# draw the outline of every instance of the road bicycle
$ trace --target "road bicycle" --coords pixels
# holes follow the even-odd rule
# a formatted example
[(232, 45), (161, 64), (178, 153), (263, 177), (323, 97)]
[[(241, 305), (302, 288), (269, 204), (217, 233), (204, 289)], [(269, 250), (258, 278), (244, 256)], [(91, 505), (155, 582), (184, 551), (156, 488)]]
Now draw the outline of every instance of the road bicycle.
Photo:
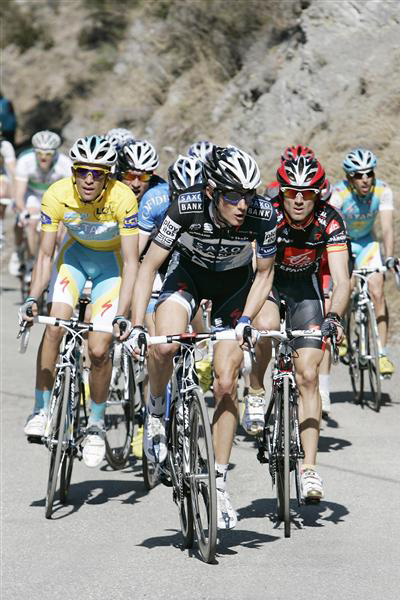
[[(78, 316), (67, 320), (54, 317), (40, 316), (34, 317), (34, 322), (59, 327), (63, 327), (66, 331), (61, 343), (59, 357), (56, 366), (55, 378), (50, 400), (48, 416), (44, 435), (41, 439), (36, 436), (29, 436), (28, 441), (45, 445), (49, 451), (49, 465), (45, 507), (45, 518), (51, 518), (58, 484), (59, 490), (59, 499), (62, 504), (66, 504), (75, 459), (82, 460), (82, 445), (88, 420), (83, 375), (83, 336), (86, 332), (93, 331), (112, 333), (112, 327), (96, 327), (91, 323), (84, 322), (85, 311), (89, 300), (85, 298), (80, 298), (78, 306), (79, 310)], [(29, 335), (29, 328), (25, 321), (21, 326), (18, 335), (21, 339), (20, 352), (26, 352)]]
[[(382, 377), (380, 373), (379, 360), (382, 350), (379, 337), (376, 317), (373, 303), (368, 290), (368, 279), (374, 273), (385, 273), (388, 269), (384, 266), (374, 268), (367, 268), (355, 269), (352, 273), (355, 278), (356, 284), (352, 292), (346, 319), (347, 353), (341, 360), (348, 366), (355, 402), (361, 404), (365, 401), (373, 407), (375, 411), (379, 412), (381, 404), (381, 381)], [(369, 381), (370, 394), (366, 395), (366, 385)], [(398, 285), (398, 273), (396, 269), (396, 281)], [(398, 259), (396, 267), (398, 268)]]
[(188, 333), (173, 335), (150, 337), (150, 344), (180, 343), (180, 348), (173, 362), (173, 371), (167, 395), (167, 403), (165, 420), (167, 444), (167, 458), (164, 464), (153, 467), (161, 471), (162, 480), (172, 486), (173, 498), (178, 507), (184, 548), (193, 548), (195, 534), (202, 559), (209, 564), (215, 557), (217, 537), (217, 502), (216, 493), (215, 462), (210, 423), (206, 404), (198, 384), (195, 363), (196, 343), (207, 340), (217, 341), (230, 339), (236, 340), (233, 329), (212, 333)]
[[(293, 347), (293, 342), (297, 337), (321, 338), (321, 332), (314, 330), (291, 330), (285, 301), (281, 301), (280, 308), (280, 330), (259, 331), (260, 337), (267, 337), (278, 342), (275, 352), (274, 362), (272, 372), (272, 388), (269, 402), (265, 416), (263, 432), (257, 439), (258, 449), (257, 457), (260, 463), (269, 465), (269, 472), (276, 490), (277, 506), (277, 514), (279, 521), (284, 523), (284, 537), (290, 537), (290, 513), (291, 473), (294, 480), (295, 496), (300, 507), (304, 502), (302, 496), (300, 482), (300, 461), (305, 457), (300, 438), (298, 410), (299, 402), (299, 394), (295, 377), (294, 359), (296, 351)], [(335, 345), (334, 338), (331, 344)]]

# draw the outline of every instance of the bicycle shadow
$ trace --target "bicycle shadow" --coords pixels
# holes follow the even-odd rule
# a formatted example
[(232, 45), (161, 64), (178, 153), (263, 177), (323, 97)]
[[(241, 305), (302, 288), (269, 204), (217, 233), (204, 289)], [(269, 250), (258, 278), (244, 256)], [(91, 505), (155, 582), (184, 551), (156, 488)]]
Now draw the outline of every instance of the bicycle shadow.
[[(372, 403), (372, 395), (369, 391), (364, 392), (364, 397), (362, 401), (356, 403), (354, 399), (354, 393), (351, 391), (340, 391), (338, 392), (331, 392), (331, 403), (334, 404), (349, 403), (357, 405), (363, 408), (371, 408), (368, 403)], [(392, 401), (390, 394), (386, 392), (382, 392), (381, 399), (381, 406), (392, 406), (396, 403)]]
[[(131, 478), (128, 480), (102, 479), (71, 483), (68, 493), (67, 502), (65, 505), (61, 504), (58, 499), (58, 491), (53, 509), (52, 520), (59, 520), (78, 512), (84, 504), (94, 505), (103, 504), (110, 501), (118, 501), (122, 504), (135, 504), (148, 494), (144, 484), (143, 480), (136, 480), (132, 479), (132, 474), (139, 474), (141, 467), (134, 465), (130, 465), (125, 469), (119, 471), (119, 474), (125, 474)], [(33, 501), (29, 506), (36, 507), (45, 507), (45, 498), (42, 499)], [(101, 468), (103, 472), (111, 469), (106, 466)]]
[(328, 452), (340, 450), (352, 445), (352, 443), (345, 439), (327, 436), (320, 435), (318, 445), (318, 452)]
[[(349, 510), (343, 505), (333, 502), (328, 502), (322, 501), (318, 504), (314, 505), (306, 505), (298, 506), (297, 500), (293, 499), (290, 502), (291, 523), (298, 529), (302, 529), (306, 527), (323, 527), (327, 523), (339, 524), (344, 521), (344, 517), (349, 514)], [(264, 498), (252, 501), (251, 504), (238, 510), (238, 515), (240, 519), (267, 518), (274, 524), (274, 529), (280, 528), (281, 524), (276, 513), (276, 500), (271, 498)]]

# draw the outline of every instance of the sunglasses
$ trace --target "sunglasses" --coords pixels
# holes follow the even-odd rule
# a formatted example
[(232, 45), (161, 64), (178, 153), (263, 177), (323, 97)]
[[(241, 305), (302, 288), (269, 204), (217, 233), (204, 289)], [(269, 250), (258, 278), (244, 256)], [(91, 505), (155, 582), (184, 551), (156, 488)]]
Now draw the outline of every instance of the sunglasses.
[(36, 153), (39, 158), (46, 158), (54, 156), (54, 152), (52, 151), (46, 151), (36, 150)]
[(99, 180), (110, 172), (110, 170), (105, 168), (97, 167), (88, 167), (78, 166), (73, 168), (76, 176), (80, 178), (85, 179), (90, 173), (95, 181)]
[(364, 175), (368, 178), (373, 178), (374, 176), (374, 171), (372, 170), (368, 172), (357, 172), (352, 175), (353, 178), (359, 180), (363, 178), (364, 176)]
[(298, 194), (301, 194), (304, 200), (315, 200), (318, 196), (321, 190), (315, 189), (304, 189), (304, 190), (286, 187), (282, 187), (281, 190), (286, 198), (295, 199)]
[(127, 172), (120, 173), (123, 180), (130, 181), (135, 181), (133, 180), (138, 179), (142, 182), (149, 182), (152, 176), (152, 173), (143, 173), (139, 174), (129, 171)]
[(232, 191), (221, 191), (224, 201), (234, 206), (239, 204), (242, 199), (244, 199), (246, 204), (250, 204), (254, 198), (256, 193), (255, 190), (250, 191), (246, 192)]

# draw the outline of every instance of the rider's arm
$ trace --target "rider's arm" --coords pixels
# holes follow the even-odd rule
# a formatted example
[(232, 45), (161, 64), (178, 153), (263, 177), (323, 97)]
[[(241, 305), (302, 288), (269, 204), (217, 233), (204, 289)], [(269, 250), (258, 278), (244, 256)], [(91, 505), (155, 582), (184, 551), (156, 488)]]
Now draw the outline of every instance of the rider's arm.
[(385, 257), (392, 257), (394, 252), (394, 235), (393, 214), (393, 210), (383, 210), (379, 212), (381, 225), (383, 242), (385, 251)]
[(257, 257), (257, 273), (248, 294), (243, 312), (244, 316), (249, 317), (252, 321), (262, 307), (271, 290), (273, 281), (275, 256), (263, 259)]
[(145, 248), (149, 241), (149, 239), (150, 233), (144, 232), (143, 233), (140, 229), (139, 234), (139, 257), (141, 256)]
[(140, 266), (134, 289), (132, 304), (132, 315), (131, 320), (133, 324), (143, 326), (146, 311), (151, 295), (154, 280), (158, 270), (166, 259), (170, 251), (158, 246), (153, 241), (141, 265)]
[(347, 248), (340, 251), (328, 251), (328, 264), (333, 283), (333, 289), (330, 312), (336, 313), (341, 316), (345, 313), (350, 294), (350, 280), (348, 270), (348, 253)]
[(57, 232), (42, 232), (38, 256), (33, 269), (31, 287), (29, 296), (37, 299), (39, 298), (47, 286), (50, 278), (52, 265), (52, 259), (56, 240)]
[(128, 316), (133, 291), (134, 283), (136, 279), (138, 268), (138, 258), (137, 235), (126, 235), (121, 237), (121, 252), (123, 261), (123, 265), (118, 306), (117, 311), (117, 315), (121, 315)]
[(28, 183), (28, 179), (24, 179), (17, 177), (15, 179), (15, 183), (14, 187), (15, 191), (15, 200), (16, 208), (17, 212), (22, 212), (25, 208), (25, 201), (24, 201)]

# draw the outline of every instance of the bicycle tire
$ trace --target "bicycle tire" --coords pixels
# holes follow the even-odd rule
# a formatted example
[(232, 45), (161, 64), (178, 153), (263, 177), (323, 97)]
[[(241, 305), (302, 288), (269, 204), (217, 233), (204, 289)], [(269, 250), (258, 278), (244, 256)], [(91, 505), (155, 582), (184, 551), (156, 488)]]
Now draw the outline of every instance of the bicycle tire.
[[(381, 384), (379, 362), (379, 348), (377, 328), (375, 313), (372, 304), (368, 303), (367, 306), (368, 321), (366, 325), (366, 345), (368, 357), (368, 371), (370, 388), (371, 400), (368, 404), (371, 404), (376, 413), (380, 411), (381, 401)], [(365, 397), (367, 399), (366, 394)]]
[[(272, 449), (274, 456), (270, 457), (275, 461), (275, 480), (277, 507), (276, 505), (278, 521), (281, 522), (284, 520), (284, 500), (283, 479), (281, 475), (282, 468), (281, 466), (282, 448), (283, 444), (282, 439), (283, 425), (282, 418), (282, 391), (278, 388), (275, 392), (274, 407), (274, 436), (276, 439), (276, 444)], [(273, 461), (270, 459), (270, 464)], [(276, 432), (276, 427), (278, 431)]]
[[(60, 478), (60, 501), (62, 504), (66, 504), (71, 481), (72, 473), (74, 462), (76, 456), (77, 448), (75, 447), (69, 448), (69, 452), (65, 457), (62, 463)], [(80, 427), (80, 416), (81, 398), (85, 404), (85, 392), (82, 378), (78, 373), (76, 386), (79, 391), (75, 398), (72, 412), (73, 434), (73, 438), (74, 442), (78, 439)]]
[(211, 430), (207, 408), (203, 398), (194, 389), (191, 393), (190, 416), (190, 475), (191, 497), (194, 522), (199, 550), (204, 562), (211, 563), (215, 558), (217, 538), (217, 504), (215, 462)]
[[(106, 460), (113, 470), (119, 470), (124, 468), (128, 460), (131, 450), (131, 445), (133, 433), (134, 416), (135, 380), (131, 361), (128, 356), (128, 398), (125, 397), (125, 387), (124, 372), (122, 367), (123, 355), (121, 351), (121, 369), (119, 375), (119, 381), (111, 383), (109, 396), (106, 402), (105, 419), (105, 432)], [(113, 389), (113, 383), (117, 384)]]
[(192, 548), (194, 541), (194, 529), (193, 514), (191, 498), (191, 490), (184, 478), (183, 469), (183, 427), (179, 426), (177, 421), (175, 407), (171, 411), (171, 426), (170, 441), (168, 451), (168, 461), (172, 484), (174, 492), (174, 498), (177, 503), (178, 507), (181, 530), (183, 541), (184, 548)]
[(55, 447), (50, 447), (49, 471), (45, 507), (45, 515), (47, 519), (51, 518), (58, 479), (60, 472), (60, 465), (63, 458), (63, 445), (66, 429), (65, 425), (67, 413), (67, 408), (70, 389), (70, 384), (71, 370), (68, 366), (65, 370), (57, 375), (53, 389), (53, 394), (58, 383), (57, 377), (61, 378), (57, 392), (58, 397), (55, 402), (53, 410), (56, 414), (52, 428), (49, 434), (50, 439), (56, 441)]
[(363, 398), (364, 386), (364, 370), (360, 365), (360, 330), (363, 325), (356, 323), (355, 316), (355, 311), (356, 307), (352, 300), (352, 305), (349, 310), (348, 315), (346, 333), (348, 344), (349, 363), (348, 363), (351, 382), (354, 395), (354, 403), (361, 403)]
[(142, 464), (143, 478), (145, 487), (147, 491), (151, 491), (159, 482), (158, 467), (154, 462), (148, 460), (143, 447)]

